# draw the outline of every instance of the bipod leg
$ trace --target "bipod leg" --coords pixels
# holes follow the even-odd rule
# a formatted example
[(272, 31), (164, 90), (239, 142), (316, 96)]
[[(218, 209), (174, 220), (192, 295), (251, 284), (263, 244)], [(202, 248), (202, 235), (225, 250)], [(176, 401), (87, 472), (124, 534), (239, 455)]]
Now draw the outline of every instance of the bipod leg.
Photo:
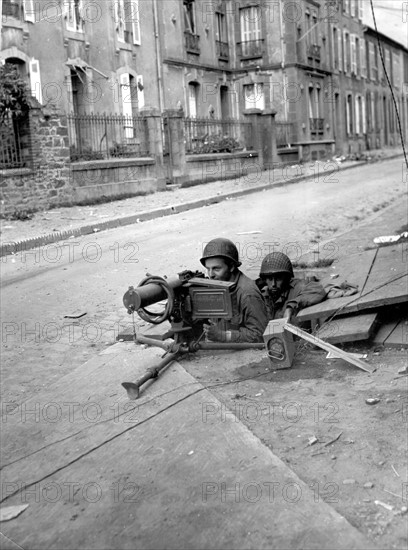
[(165, 351), (169, 351), (169, 344), (159, 340), (141, 335), (137, 335), (136, 338), (136, 342), (142, 344), (144, 344), (152, 346), (159, 347), (165, 350)]
[(157, 366), (149, 368), (145, 374), (134, 383), (130, 382), (123, 382), (122, 386), (126, 389), (129, 399), (134, 400), (139, 397), (139, 392), (140, 388), (144, 383), (150, 379), (157, 378), (161, 370), (165, 368), (168, 364), (175, 360), (182, 352), (179, 350), (172, 353), (168, 353)]

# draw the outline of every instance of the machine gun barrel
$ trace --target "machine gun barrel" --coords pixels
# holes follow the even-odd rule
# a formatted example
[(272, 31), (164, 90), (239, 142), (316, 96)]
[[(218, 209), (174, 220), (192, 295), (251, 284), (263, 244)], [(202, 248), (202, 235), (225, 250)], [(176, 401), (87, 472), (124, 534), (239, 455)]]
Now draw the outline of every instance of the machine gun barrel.
[[(123, 303), (127, 309), (132, 309), (135, 311), (163, 300), (167, 298), (167, 294), (162, 285), (156, 284), (155, 282), (151, 282), (137, 288), (129, 287), (123, 298)], [(181, 286), (186, 281), (184, 281), (178, 277), (166, 278), (166, 282), (173, 290)]]

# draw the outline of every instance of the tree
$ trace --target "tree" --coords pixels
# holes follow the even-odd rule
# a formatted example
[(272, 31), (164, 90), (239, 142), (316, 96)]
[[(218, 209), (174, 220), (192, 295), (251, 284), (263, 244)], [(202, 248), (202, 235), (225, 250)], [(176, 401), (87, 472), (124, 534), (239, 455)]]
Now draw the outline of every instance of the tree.
[(15, 117), (19, 117), (27, 113), (29, 109), (29, 104), (28, 99), (31, 95), (27, 85), (20, 75), (16, 66), (10, 63), (6, 63), (0, 66), (0, 120), (3, 120), (11, 112)]

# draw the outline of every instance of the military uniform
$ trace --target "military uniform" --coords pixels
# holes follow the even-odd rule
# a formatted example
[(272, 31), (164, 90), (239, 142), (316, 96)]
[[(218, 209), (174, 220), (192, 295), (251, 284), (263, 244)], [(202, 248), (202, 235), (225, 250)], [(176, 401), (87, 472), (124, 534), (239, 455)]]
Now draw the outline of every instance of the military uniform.
[(237, 268), (241, 265), (236, 246), (230, 240), (223, 238), (217, 238), (207, 243), (200, 261), (206, 268), (206, 260), (213, 258), (221, 258), (233, 265), (229, 281), (236, 283), (231, 292), (232, 314), (231, 319), (211, 319), (213, 338), (217, 341), (240, 343), (258, 343), (263, 341), (263, 334), (268, 322), (266, 305), (261, 292), (254, 281), (249, 278)]
[[(292, 311), (291, 317), (295, 317), (299, 310), (322, 302), (327, 297), (327, 292), (319, 282), (294, 278), (293, 267), (289, 257), (280, 252), (273, 252), (265, 257), (261, 265), (260, 278), (256, 282), (261, 289), (267, 305), (269, 320), (283, 318), (285, 312), (289, 307)], [(273, 296), (273, 293), (268, 290), (265, 280), (279, 275), (285, 276), (287, 281), (278, 296)]]
[(219, 329), (230, 333), (229, 342), (262, 342), (264, 332), (268, 322), (266, 306), (262, 295), (255, 282), (238, 269), (235, 281), (236, 285), (231, 293), (232, 305), (232, 318), (227, 320), (221, 319), (216, 321)]

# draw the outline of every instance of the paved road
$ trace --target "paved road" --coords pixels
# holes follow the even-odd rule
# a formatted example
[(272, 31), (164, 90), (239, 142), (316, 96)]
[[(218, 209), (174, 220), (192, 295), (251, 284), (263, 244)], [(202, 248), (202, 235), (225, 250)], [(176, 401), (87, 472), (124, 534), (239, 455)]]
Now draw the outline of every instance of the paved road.
[[(119, 327), (131, 322), (122, 305), (122, 297), (129, 284), (137, 284), (147, 272), (171, 275), (183, 269), (201, 269), (198, 259), (205, 242), (216, 236), (226, 236), (235, 241), (240, 248), (244, 270), (251, 276), (256, 276), (263, 256), (274, 248), (286, 251), (293, 259), (311, 250), (319, 250), (320, 258), (341, 256), (343, 251), (334, 244), (324, 244), (327, 240), (365, 221), (393, 202), (398, 203), (407, 190), (401, 158), (332, 175), (316, 174), (314, 181), (302, 182), (172, 216), (105, 232), (94, 236), (72, 239), (2, 259), (2, 396), (6, 402), (24, 400), (52, 380), (72, 371), (95, 353), (114, 342)], [(397, 218), (390, 232), (398, 230), (407, 220)], [(64, 316), (87, 312), (84, 316), (74, 320)]]

